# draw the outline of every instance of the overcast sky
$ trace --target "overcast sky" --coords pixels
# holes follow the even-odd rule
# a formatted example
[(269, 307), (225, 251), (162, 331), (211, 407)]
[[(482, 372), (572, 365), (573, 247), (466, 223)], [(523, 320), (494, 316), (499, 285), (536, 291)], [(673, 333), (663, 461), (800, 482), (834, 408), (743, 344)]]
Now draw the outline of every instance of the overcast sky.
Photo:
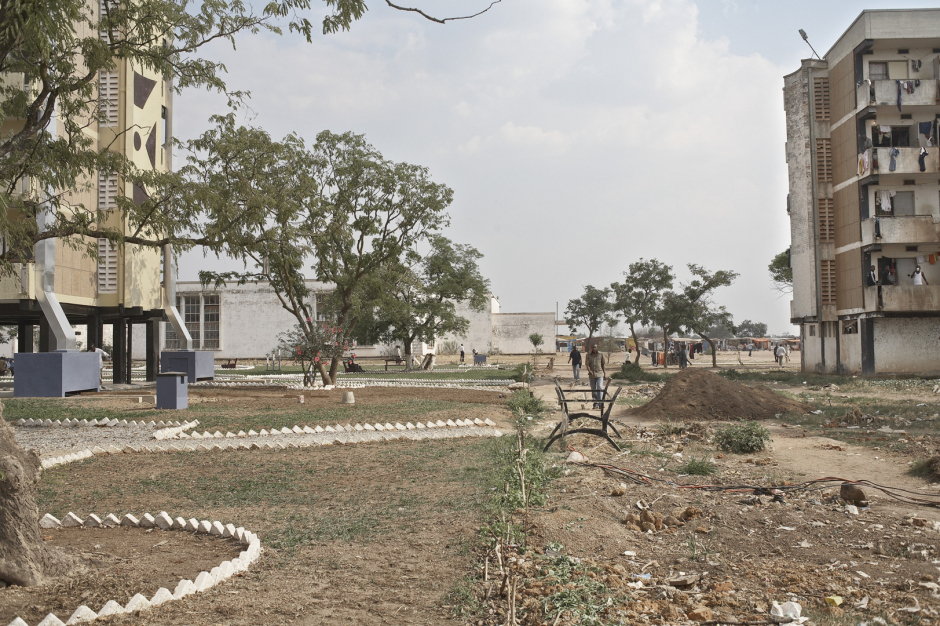
[[(587, 285), (607, 286), (640, 257), (658, 259), (673, 266), (682, 282), (687, 262), (741, 273), (736, 282), (716, 295), (737, 320), (765, 321), (772, 332), (796, 331), (789, 323), (789, 297), (773, 292), (766, 268), (772, 257), (789, 246), (782, 79), (812, 53), (797, 32), (802, 27), (822, 56), (864, 8), (912, 8), (935, 4), (920, 1), (859, 3), (810, 0), (505, 0), (477, 18), (440, 25), (371, 0), (367, 14), (346, 33), (316, 36), (312, 45), (295, 35), (239, 37), (236, 51), (220, 46), (203, 52), (227, 63), (229, 88), (251, 91), (250, 110), (240, 115), (279, 138), (294, 130), (311, 144), (320, 130), (361, 132), (386, 158), (428, 166), (434, 179), (455, 189), (448, 237), (475, 246), (485, 255), (481, 266), (505, 312), (559, 311)], [(210, 114), (226, 112), (224, 99), (204, 92), (189, 92), (176, 100), (174, 126), (183, 140), (203, 132)], [(438, 16), (458, 15), (485, 7), (487, 0), (414, 0), (410, 4)], [(199, 269), (219, 264), (192, 252), (180, 261), (180, 280), (195, 280)]]

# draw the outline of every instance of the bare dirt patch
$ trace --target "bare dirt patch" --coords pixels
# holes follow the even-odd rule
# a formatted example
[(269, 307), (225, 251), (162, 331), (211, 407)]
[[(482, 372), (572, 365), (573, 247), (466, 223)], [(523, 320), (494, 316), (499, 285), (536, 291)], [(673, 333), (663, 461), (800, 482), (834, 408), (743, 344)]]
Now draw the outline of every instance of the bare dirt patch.
[(680, 372), (667, 381), (659, 395), (645, 405), (632, 410), (631, 414), (649, 419), (710, 420), (755, 420), (770, 419), (790, 411), (805, 412), (812, 411), (814, 407), (786, 398), (764, 387), (747, 385), (726, 379), (707, 370), (689, 368)]
[(83, 604), (97, 611), (110, 599), (124, 605), (138, 592), (150, 598), (162, 586), (172, 592), (182, 578), (193, 580), (202, 571), (209, 571), (223, 561), (235, 558), (244, 548), (233, 540), (179, 531), (166, 531), (121, 527), (109, 529), (69, 528), (43, 531), (43, 540), (81, 558), (88, 570), (76, 576), (58, 579), (49, 584), (35, 587), (8, 587), (0, 590), (0, 623), (8, 623), (18, 616), (31, 624), (39, 623), (50, 611), (65, 622), (79, 605)]

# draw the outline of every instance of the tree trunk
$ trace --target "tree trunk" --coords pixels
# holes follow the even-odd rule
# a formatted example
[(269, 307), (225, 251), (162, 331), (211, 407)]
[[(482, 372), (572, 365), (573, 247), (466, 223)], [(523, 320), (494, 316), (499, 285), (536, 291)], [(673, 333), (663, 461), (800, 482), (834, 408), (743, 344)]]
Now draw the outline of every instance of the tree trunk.
[(663, 327), (664, 346), (663, 351), (664, 349), (664, 354), (663, 365), (665, 369), (668, 369), (668, 356), (669, 354), (667, 328)]
[(640, 351), (639, 343), (634, 329), (634, 326), (631, 322), (630, 327), (631, 335), (634, 341), (634, 347), (637, 353), (634, 362), (639, 365)]
[(14, 438), (14, 430), (0, 416), (0, 581), (11, 585), (28, 586), (41, 584), (52, 577), (69, 573), (70, 569), (81, 568), (77, 561), (54, 548), (45, 545), (40, 533), (38, 508), (36, 502), (37, 485), (40, 474), (40, 459), (34, 451), (26, 451), (17, 445)]
[(334, 379), (329, 378), (329, 375), (324, 364), (323, 360), (317, 361), (317, 368), (321, 376), (324, 386), (327, 385), (334, 384)]
[(712, 367), (717, 369), (717, 358), (715, 346), (713, 341), (703, 334), (699, 333), (706, 341), (710, 347), (712, 359)]
[(404, 346), (405, 370), (408, 371), (413, 371), (413, 357), (412, 350), (413, 340), (409, 339), (403, 342)]

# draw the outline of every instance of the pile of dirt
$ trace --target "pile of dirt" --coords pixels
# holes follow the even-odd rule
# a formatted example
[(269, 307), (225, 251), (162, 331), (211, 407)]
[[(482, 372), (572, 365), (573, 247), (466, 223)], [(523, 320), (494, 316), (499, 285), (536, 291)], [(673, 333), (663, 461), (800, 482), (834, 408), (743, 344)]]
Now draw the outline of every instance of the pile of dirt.
[(771, 419), (778, 414), (796, 411), (803, 413), (813, 410), (812, 406), (786, 398), (769, 389), (757, 386), (753, 387), (737, 382), (728, 380), (707, 370), (689, 368), (680, 372), (667, 382), (658, 396), (648, 403), (631, 411), (630, 414), (653, 419), (702, 420), (752, 420)]

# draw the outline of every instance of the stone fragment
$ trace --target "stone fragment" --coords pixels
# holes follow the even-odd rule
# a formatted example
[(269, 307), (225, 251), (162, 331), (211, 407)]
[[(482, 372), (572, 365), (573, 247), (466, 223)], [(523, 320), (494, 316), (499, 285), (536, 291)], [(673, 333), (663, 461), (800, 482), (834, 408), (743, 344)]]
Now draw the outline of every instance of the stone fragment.
[(187, 579), (182, 579), (173, 593), (173, 599), (179, 599), (188, 595), (191, 595), (197, 591), (193, 582)]
[(51, 529), (58, 528), (62, 527), (62, 522), (50, 514), (46, 513), (40, 520), (39, 524), (41, 528), (47, 529)]
[(185, 518), (179, 516), (175, 518), (174, 517), (172, 529), (175, 530), (185, 530), (187, 522)]
[(199, 526), (199, 521), (194, 518), (190, 518), (186, 524), (185, 530), (192, 532), (198, 532)]
[(692, 621), (703, 622), (711, 621), (713, 617), (713, 612), (708, 607), (702, 606), (698, 606), (687, 613), (687, 618)]
[(8, 626), (29, 626), (25, 621), (18, 617), (17, 617), (12, 621), (10, 622)]
[(121, 526), (132, 527), (137, 527), (140, 525), (140, 521), (136, 517), (131, 514), (127, 514), (121, 519), (120, 524)]
[(426, 429), (426, 427), (422, 422), (418, 422), (416, 425), (416, 428), (419, 429)]
[(109, 600), (102, 608), (98, 613), (98, 618), (111, 615), (116, 615), (125, 613), (124, 608), (119, 604), (113, 600)]
[(293, 431), (292, 430), (287, 428), (288, 427), (283, 427), (280, 431), (281, 434), (285, 434), (288, 435), (293, 433)]
[(67, 625), (71, 625), (95, 620), (97, 618), (97, 614), (88, 607), (84, 605), (80, 605), (73, 613), (66, 623)]
[(132, 613), (138, 611), (142, 611), (150, 608), (150, 603), (146, 597), (138, 593), (133, 596), (123, 610), (127, 613)]
[(325, 432), (335, 433), (336, 431), (332, 426), (328, 425), (324, 430), (325, 430)]
[(99, 455), (103, 455), (109, 453), (104, 449), (98, 446), (94, 446), (91, 450), (93, 454), (94, 455), (98, 456)]
[(140, 519), (139, 526), (143, 528), (152, 528), (156, 526), (155, 519), (153, 516), (148, 513), (144, 513)]
[(213, 521), (210, 526), (209, 533), (211, 535), (218, 536), (222, 536), (225, 531), (225, 528), (220, 521)]
[(258, 436), (259, 433), (255, 432), (252, 428), (251, 430), (249, 430), (247, 434), (250, 437)]
[(401, 431), (407, 430), (405, 429), (407, 428), (403, 425), (399, 423), (396, 423), (394, 426), (395, 429)]
[(136, 447), (131, 445), (126, 445), (122, 450), (123, 453), (128, 454), (133, 454), (138, 453), (140, 452), (139, 448)]
[(101, 518), (94, 514), (90, 514), (82, 523), (83, 526), (90, 528), (94, 528), (102, 526)]
[(218, 567), (220, 573), (219, 578), (220, 581), (226, 580), (235, 574), (235, 568), (233, 564), (229, 561), (223, 561)]
[(488, 426), (494, 427), (497, 425), (488, 418), (484, 420), (484, 424)]
[(314, 434), (317, 432), (316, 431), (308, 426), (304, 426), (302, 430), (303, 433), (310, 434)]
[(204, 571), (199, 573), (194, 582), (195, 590), (199, 592), (203, 591), (213, 586), (216, 582), (209, 572)]
[(173, 594), (167, 589), (161, 586), (150, 600), (150, 606), (153, 607), (158, 606), (167, 602), (173, 599)]
[(384, 424), (384, 427), (386, 431), (390, 431), (395, 430), (395, 426), (394, 426), (387, 422), (387, 423)]
[(54, 614), (50, 613), (43, 620), (39, 622), (37, 626), (65, 626), (65, 623), (55, 616)]
[(296, 424), (290, 431), (296, 434), (303, 434), (305, 431), (298, 426)]
[[(449, 424), (446, 423), (441, 420), (437, 420), (435, 423), (437, 427), (445, 427)], [(453, 424), (452, 421), (451, 424)]]
[(162, 530), (167, 530), (172, 528), (173, 522), (172, 518), (165, 511), (161, 511), (154, 519), (154, 525)]
[(224, 530), (222, 534), (222, 538), (229, 538), (235, 536), (236, 528), (233, 524), (229, 523), (224, 526)]
[(374, 426), (374, 429), (377, 431), (383, 431), (386, 429), (385, 428), (382, 424), (378, 423), (377, 422)]
[(237, 436), (236, 434), (229, 431), (230, 432), (226, 432), (225, 437), (226, 438), (236, 438)]
[(473, 423), (478, 426), (482, 426), (486, 424), (481, 420), (478, 418), (474, 418)]
[(376, 431), (375, 427), (370, 424), (367, 423), (363, 425), (363, 430), (368, 431)]
[(120, 520), (113, 514), (109, 513), (102, 521), (102, 525), (106, 527), (116, 526), (120, 526)]
[(262, 429), (260, 432), (260, 435), (263, 436), (267, 436), (270, 434), (266, 429)]
[(840, 497), (848, 503), (863, 507), (868, 505), (868, 499), (864, 491), (859, 487), (853, 484), (843, 483), (840, 488)]
[(109, 445), (107, 449), (107, 453), (110, 454), (119, 454), (123, 453), (121, 449), (113, 445)]
[(364, 427), (360, 424), (357, 423), (354, 427), (355, 430), (358, 431), (363, 431), (364, 429)]

